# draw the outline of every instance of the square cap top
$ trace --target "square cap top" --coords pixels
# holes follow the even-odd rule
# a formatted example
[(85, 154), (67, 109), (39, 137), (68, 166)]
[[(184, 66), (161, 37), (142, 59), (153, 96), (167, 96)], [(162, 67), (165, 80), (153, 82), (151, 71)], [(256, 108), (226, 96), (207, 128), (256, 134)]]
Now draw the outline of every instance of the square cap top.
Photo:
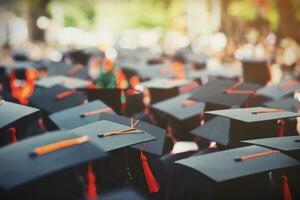
[(162, 78), (158, 78), (156, 79), (155, 79), (141, 83), (142, 86), (147, 88), (160, 89), (170, 89), (183, 86), (191, 82), (191, 80), (185, 79), (170, 79)]
[(204, 155), (195, 156), (177, 161), (175, 162), (184, 165), (198, 171), (206, 176), (210, 179), (218, 183), (228, 181), (262, 173), (274, 170), (287, 168), (297, 166), (300, 164), (298, 161), (288, 156), (277, 151), (273, 151), (270, 149), (253, 145), (254, 146), (250, 146), (217, 152)]
[(203, 125), (205, 126), (200, 126), (192, 130), (191, 133), (195, 135), (199, 136), (211, 141), (215, 141), (218, 144), (222, 144), (220, 145), (226, 146), (229, 144), (230, 140), (230, 119), (222, 117), (216, 117), (208, 121)]
[(145, 131), (141, 130), (136, 132), (137, 133), (122, 134), (118, 134), (105, 136), (106, 133), (126, 130), (131, 128), (129, 126), (125, 126), (121, 124), (110, 121), (104, 120), (101, 121), (95, 122), (90, 124), (73, 129), (71, 131), (75, 133), (83, 135), (87, 134), (91, 139), (93, 141), (98, 145), (106, 152), (119, 149), (133, 145), (154, 140), (155, 140), (155, 137)]
[[(260, 86), (258, 84), (242, 82), (238, 82), (229, 80), (211, 79), (209, 82), (202, 86), (197, 89), (190, 98), (190, 99), (198, 101), (203, 102), (220, 105), (231, 107), (232, 106), (240, 106), (250, 97), (251, 97)], [(231, 89), (229, 88), (234, 88), (235, 89)], [(233, 87), (236, 86), (238, 87)], [(228, 92), (225, 91), (227, 90)]]
[(189, 100), (188, 99), (190, 95), (188, 92), (187, 94), (183, 94), (163, 101), (156, 103), (152, 105), (152, 108), (161, 112), (166, 113), (179, 120), (184, 120), (191, 117), (198, 115), (199, 115), (204, 112), (205, 104), (206, 103), (196, 102)]
[(62, 86), (57, 85), (50, 88), (45, 89), (34, 95), (30, 98), (30, 101), (34, 106), (46, 111), (49, 113), (53, 113), (68, 108), (79, 105), (86, 99), (85, 95), (81, 94), (75, 90), (69, 90), (66, 88)]
[[(165, 139), (166, 135), (166, 131), (163, 129), (148, 123), (142, 121), (139, 121), (138, 125), (137, 123), (137, 128), (145, 131), (150, 134), (156, 138), (156, 140), (154, 140), (140, 144), (138, 144), (131, 147), (138, 149), (142, 149), (147, 152), (156, 155), (161, 156), (163, 153)], [(106, 120), (114, 122), (119, 123), (126, 126), (130, 126), (131, 119), (127, 117), (118, 115), (114, 115), (107, 113), (102, 113), (104, 114), (100, 115), (100, 120)]]
[(89, 101), (100, 100), (106, 104), (114, 110), (114, 111), (119, 112), (121, 109), (121, 99), (122, 91), (126, 90), (125, 89), (121, 89), (115, 88), (112, 89), (108, 88), (85, 88), (80, 90), (86, 93)]
[(99, 121), (100, 114), (105, 112), (114, 113), (112, 109), (110, 108), (104, 103), (99, 100), (96, 100), (91, 102), (77, 106), (66, 109), (63, 110), (50, 115), (49, 118), (61, 129), (67, 130), (76, 128), (93, 122)]
[(267, 97), (273, 99), (279, 99), (287, 96), (293, 94), (295, 91), (300, 89), (300, 82), (299, 82), (295, 80), (284, 80), (279, 83), (268, 86), (262, 88), (257, 91), (257, 95), (259, 95)]
[(56, 76), (49, 76), (39, 80), (35, 82), (36, 86), (39, 86), (44, 88), (48, 88), (52, 87), (56, 85), (60, 85), (69, 89), (82, 88), (88, 87), (87, 86), (91, 83), (88, 81), (76, 78), (75, 78), (59, 75)]
[(147, 198), (140, 192), (138, 190), (131, 187), (126, 187), (118, 190), (114, 190), (110, 192), (102, 194), (100, 199), (98, 200), (122, 200), (126, 199), (135, 200), (146, 200)]
[(296, 150), (300, 151), (300, 136), (286, 136), (284, 137), (265, 138), (262, 139), (248, 140), (243, 141), (243, 142), (256, 145), (262, 146), (282, 151), (292, 151)]
[[(93, 160), (99, 159), (105, 156), (105, 152), (97, 145), (90, 141), (90, 139), (86, 136), (68, 133), (63, 133), (59, 131), (58, 132), (42, 134), (42, 135), (23, 140), (15, 144), (1, 148), (0, 153), (0, 162), (1, 166), (0, 175), (0, 188), (8, 190), (23, 184), (28, 183), (39, 178), (44, 177), (52, 173), (78, 165)], [(48, 145), (55, 145), (56, 149), (51, 149)]]
[(263, 103), (263, 107), (264, 106), (272, 108), (278, 108), (293, 112), (298, 112), (298, 111), (300, 108), (300, 102), (296, 99), (292, 97), (291, 98), (287, 98), (271, 101)]
[(206, 112), (204, 113), (221, 116), (240, 121), (249, 123), (254, 122), (268, 121), (296, 117), (300, 116), (298, 113), (291, 112), (280, 109), (276, 109), (261, 107), (253, 107), (249, 108), (238, 108), (221, 110), (211, 111)]
[(16, 121), (30, 115), (35, 113), (39, 111), (40, 110), (32, 107), (21, 105), (19, 104), (6, 101), (0, 99), (0, 129), (7, 126)]
[(64, 62), (54, 62), (44, 61), (43, 63), (46, 67), (48, 76), (51, 76), (62, 75), (75, 77), (83, 79), (86, 79), (88, 74), (88, 68), (83, 66), (83, 65), (69, 64)]

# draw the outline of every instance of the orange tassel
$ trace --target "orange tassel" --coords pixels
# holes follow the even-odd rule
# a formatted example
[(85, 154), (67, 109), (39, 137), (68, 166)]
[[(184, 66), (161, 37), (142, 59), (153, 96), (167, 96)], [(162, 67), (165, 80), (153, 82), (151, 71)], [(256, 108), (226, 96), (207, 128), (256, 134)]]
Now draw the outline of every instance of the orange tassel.
[(155, 178), (149, 166), (147, 161), (147, 157), (144, 154), (142, 150), (141, 149), (140, 159), (142, 163), (145, 177), (150, 193), (155, 193), (159, 192), (159, 189), (160, 187)]
[(278, 125), (279, 123), (279, 128), (278, 137), (283, 137), (284, 135), (284, 127), (285, 123), (284, 120), (279, 120)]
[(10, 140), (12, 144), (15, 143), (17, 143), (16, 130), (16, 128), (12, 127), (8, 129), (8, 133), (10, 134)]
[(63, 92), (59, 93), (56, 95), (56, 99), (62, 99), (71, 95), (77, 92), (75, 89), (70, 89), (72, 90), (67, 90)]
[(87, 180), (87, 191), (86, 195), (88, 200), (96, 200), (97, 198), (97, 192), (96, 183), (95, 185), (96, 180), (95, 175), (94, 175), (91, 162), (90, 161), (88, 165)]
[(284, 175), (285, 176), (280, 177), (282, 178), (283, 188), (283, 200), (292, 200), (292, 197), (288, 182), (288, 177)]

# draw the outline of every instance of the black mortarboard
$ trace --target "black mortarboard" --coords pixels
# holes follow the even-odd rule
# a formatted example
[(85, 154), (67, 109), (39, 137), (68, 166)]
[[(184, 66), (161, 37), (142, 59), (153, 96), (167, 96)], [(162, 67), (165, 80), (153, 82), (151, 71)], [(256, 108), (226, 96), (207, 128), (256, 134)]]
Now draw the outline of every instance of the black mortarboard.
[(70, 90), (62, 86), (57, 85), (50, 88), (45, 89), (34, 95), (30, 98), (30, 103), (34, 106), (49, 113), (53, 113), (75, 106), (82, 104), (85, 99), (86, 99), (85, 95), (82, 94), (75, 90), (74, 89)]
[(260, 107), (253, 107), (251, 108), (240, 108), (221, 110), (205, 112), (205, 113), (230, 118), (229, 141), (229, 145), (235, 146), (237, 145), (241, 145), (240, 141), (244, 140), (254, 139), (287, 135), (293, 134), (285, 131), (284, 119), (291, 118), (299, 116), (299, 114), (279, 109), (275, 109)]
[(189, 100), (188, 99), (190, 95), (188, 92), (188, 94), (184, 94), (165, 100), (152, 105), (151, 108), (167, 114), (171, 116), (180, 121), (199, 115), (204, 112), (205, 103), (191, 101)]
[(242, 59), (241, 62), (242, 62), (243, 70), (243, 76), (246, 82), (256, 83), (262, 85), (266, 85), (271, 79), (271, 73), (269, 67), (268, 60), (266, 59)]
[(192, 130), (191, 133), (195, 135), (199, 136), (211, 141), (215, 141), (218, 144), (222, 144), (220, 145), (226, 146), (229, 144), (230, 140), (230, 119), (222, 117), (216, 117), (212, 119), (211, 119), (204, 124), (204, 126), (200, 126)]
[(215, 105), (219, 105), (227, 107), (236, 106), (240, 106), (248, 100), (255, 92), (260, 86), (256, 84), (252, 83), (248, 83), (240, 81), (236, 82), (235, 81), (225, 80), (213, 79), (209, 81), (209, 82), (202, 86), (198, 88), (190, 98), (191, 99)]
[(121, 189), (118, 189), (102, 194), (99, 200), (121, 200), (125, 199), (136, 200), (144, 200), (148, 199), (142, 193), (136, 189), (132, 187), (125, 187)]
[[(143, 95), (139, 92), (135, 90), (131, 89), (120, 89), (116, 88), (112, 89), (104, 88), (93, 88), (89, 89), (82, 89), (83, 92), (84, 90), (87, 94), (89, 102), (90, 101), (96, 100), (100, 100), (102, 101), (110, 107), (117, 113), (121, 113), (122, 109), (122, 104), (126, 102), (127, 106), (128, 104), (128, 109), (129, 109), (133, 110), (130, 112), (134, 112), (134, 111), (143, 109)], [(133, 91), (135, 92), (130, 92)]]
[(191, 135), (186, 134), (191, 130), (196, 127), (200, 124), (201, 120), (201, 114), (203, 114), (205, 108), (205, 104), (200, 102), (193, 101), (188, 99), (191, 94), (187, 93), (153, 104), (151, 108), (153, 111), (154, 115), (158, 115), (155, 117), (161, 122), (162, 120), (166, 121), (165, 123), (171, 126), (173, 131), (174, 135), (176, 135), (178, 139), (180, 138), (184, 138)]
[[(165, 130), (158, 127), (142, 121), (140, 121), (137, 126), (137, 128), (145, 131), (150, 134), (156, 138), (156, 140), (151, 141), (136, 145), (134, 147), (138, 149), (142, 149), (147, 152), (156, 155), (160, 156), (163, 154), (165, 138), (166, 134)], [(119, 123), (126, 126), (130, 126), (131, 119), (127, 117), (118, 115), (113, 115), (111, 114), (105, 113), (100, 116), (100, 120), (106, 120), (114, 122)]]
[(184, 165), (191, 168), (197, 171), (206, 176), (215, 182), (220, 183), (253, 175), (271, 171), (274, 170), (288, 168), (298, 166), (300, 163), (296, 160), (288, 156), (277, 151), (273, 151), (270, 149), (253, 145), (251, 146), (222, 151), (199, 156), (195, 156), (177, 161), (175, 162)]
[(107, 133), (113, 131), (123, 130), (126, 129), (130, 129), (130, 126), (125, 126), (119, 123), (114, 122), (105, 120), (101, 120), (101, 121), (96, 122), (79, 127), (71, 130), (72, 132), (80, 134), (86, 134), (90, 136), (92, 140), (102, 147), (103, 150), (107, 152), (110, 151), (126, 147), (140, 143), (147, 142), (154, 140), (155, 140), (155, 137), (145, 131), (141, 130), (136, 133), (128, 134), (118, 134), (110, 136), (101, 136)]
[(50, 115), (49, 117), (54, 123), (58, 128), (67, 130), (76, 128), (94, 122), (99, 121), (100, 115), (105, 112), (113, 113), (112, 109), (102, 102), (98, 100), (96, 100), (91, 102), (67, 109), (55, 113)]
[(290, 118), (297, 117), (300, 115), (297, 113), (291, 112), (280, 109), (274, 109), (262, 107), (253, 107), (249, 108), (242, 108), (226, 109), (224, 110), (208, 111), (204, 113), (211, 114), (221, 116), (240, 121), (248, 123), (264, 121), (268, 121), (275, 120)]
[(102, 52), (99, 49), (95, 48), (86, 48), (82, 49), (76, 49), (70, 50), (64, 53), (63, 59), (69, 58), (73, 63), (77, 63), (80, 64), (87, 65), (90, 58), (94, 55), (102, 57), (104, 56)]
[(185, 79), (172, 79), (159, 78), (144, 82), (141, 85), (144, 87), (149, 89), (151, 98), (151, 104), (176, 96), (176, 95), (188, 92), (194, 89), (198, 86), (198, 83), (194, 81)]
[(279, 83), (264, 87), (258, 90), (257, 91), (257, 95), (260, 96), (270, 99), (276, 100), (292, 95), (295, 91), (300, 89), (300, 84), (298, 81), (294, 80), (284, 80), (286, 81), (282, 81)]
[[(66, 133), (60, 131), (52, 133), (49, 133), (27, 139), (12, 145), (8, 145), (0, 150), (0, 161), (1, 165), (0, 180), (0, 188), (3, 190), (11, 190), (17, 187), (29, 184), (38, 180), (51, 180), (51, 175), (59, 171), (65, 170), (87, 162), (93, 160), (100, 159), (105, 156), (105, 152), (86, 135), (79, 135), (72, 133)], [(47, 190), (48, 193), (41, 194), (45, 197), (49, 197), (53, 195), (52, 192), (55, 193), (54, 188), (41, 184), (40, 186), (26, 189), (30, 189), (30, 194), (40, 193), (39, 187), (45, 186), (47, 188), (42, 188), (43, 190)], [(70, 189), (71, 185), (61, 185), (61, 183), (68, 183), (68, 180), (58, 176), (55, 182), (61, 187)], [(71, 190), (58, 194), (60, 197), (69, 195), (68, 192), (78, 193)], [(15, 195), (21, 195), (17, 193)]]
[(56, 75), (58, 76), (49, 76), (45, 78), (39, 80), (35, 82), (36, 86), (42, 88), (48, 88), (52, 87), (56, 85), (60, 85), (64, 87), (69, 89), (82, 88), (88, 87), (90, 84), (90, 82), (88, 81), (76, 78), (69, 77), (61, 75)]
[(20, 49), (13, 49), (12, 52), (12, 56), (15, 61), (28, 61), (29, 59), (28, 54), (29, 53), (24, 50)]
[(278, 108), (294, 112), (298, 112), (298, 111), (300, 108), (300, 102), (296, 99), (292, 97), (288, 98), (286, 98), (272, 101), (266, 102), (263, 105), (267, 107), (276, 108)]
[(32, 107), (21, 105), (19, 104), (6, 101), (0, 99), (0, 117), (1, 115), (0, 122), (0, 129), (4, 128), (8, 126), (14, 122), (23, 118), (29, 115), (31, 115), (39, 111), (38, 109)]
[(71, 64), (63, 62), (58, 62), (44, 61), (43, 63), (46, 67), (48, 76), (54, 76), (61, 75), (74, 77), (82, 79), (86, 79), (88, 75), (88, 68), (82, 65), (78, 64)]
[(242, 142), (246, 142), (245, 143), (257, 145), (269, 148), (279, 150), (284, 153), (286, 153), (291, 156), (297, 159), (298, 160), (300, 160), (300, 137), (299, 135), (297, 136), (291, 136), (281, 137), (267, 138), (252, 140), (247, 140)]
[[(29, 127), (29, 124), (33, 122), (33, 114), (36, 118), (36, 114), (37, 115), (39, 110), (35, 108), (14, 103), (6, 101), (0, 99), (0, 130), (1, 134), (0, 138), (0, 146), (7, 144), (16, 140), (22, 139), (26, 137), (27, 128)], [(16, 138), (11, 138), (14, 137)]]

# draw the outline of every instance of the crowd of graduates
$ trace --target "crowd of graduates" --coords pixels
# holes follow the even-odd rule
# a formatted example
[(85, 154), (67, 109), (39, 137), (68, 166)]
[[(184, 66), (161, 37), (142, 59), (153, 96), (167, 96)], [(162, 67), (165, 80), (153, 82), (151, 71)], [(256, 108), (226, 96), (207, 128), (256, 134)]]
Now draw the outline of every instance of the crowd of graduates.
[(290, 39), (282, 41), (281, 47), (274, 43), (272, 34), (265, 37), (262, 43), (257, 39), (241, 45), (228, 44), (226, 49), (222, 52), (196, 54), (190, 46), (180, 50), (173, 55), (151, 53), (149, 49), (139, 48), (134, 50), (124, 49), (117, 49), (117, 56), (113, 59), (97, 48), (74, 49), (62, 52), (61, 61), (52, 61), (47, 59), (31, 60), (29, 50), (3, 49), (0, 73), (0, 199), (219, 199), (282, 199), (287, 200), (300, 198), (300, 146), (297, 125), (298, 110), (300, 104), (298, 100), (300, 86), (298, 70), (299, 66), (299, 46)]

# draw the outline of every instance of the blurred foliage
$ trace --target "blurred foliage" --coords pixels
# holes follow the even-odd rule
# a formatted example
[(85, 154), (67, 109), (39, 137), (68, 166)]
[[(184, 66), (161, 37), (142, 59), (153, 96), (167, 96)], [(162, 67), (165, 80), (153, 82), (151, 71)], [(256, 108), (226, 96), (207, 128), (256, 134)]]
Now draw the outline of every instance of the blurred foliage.
[(168, 27), (173, 20), (177, 17), (183, 15), (185, 11), (185, 0), (178, 0), (174, 1), (168, 0), (102, 0), (95, 1), (89, 0), (82, 1), (76, 0), (72, 1), (64, 0), (60, 1), (56, 0), (52, 0), (48, 7), (51, 14), (55, 8), (54, 4), (58, 4), (63, 8), (64, 16), (64, 25), (69, 26), (80, 27), (86, 29), (91, 29), (96, 27), (98, 22), (110, 22), (110, 27), (117, 29), (126, 28), (151, 28), (159, 26), (162, 27)]
[(94, 1), (90, 0), (80, 1), (76, 0), (72, 1), (64, 0), (56, 1), (58, 0), (53, 0), (49, 3), (48, 7), (48, 11), (49, 10), (51, 14), (54, 8), (53, 4), (58, 4), (63, 7), (64, 17), (64, 25), (67, 27), (78, 27), (83, 28), (89, 30), (95, 27), (96, 23), (96, 11), (94, 5)]

